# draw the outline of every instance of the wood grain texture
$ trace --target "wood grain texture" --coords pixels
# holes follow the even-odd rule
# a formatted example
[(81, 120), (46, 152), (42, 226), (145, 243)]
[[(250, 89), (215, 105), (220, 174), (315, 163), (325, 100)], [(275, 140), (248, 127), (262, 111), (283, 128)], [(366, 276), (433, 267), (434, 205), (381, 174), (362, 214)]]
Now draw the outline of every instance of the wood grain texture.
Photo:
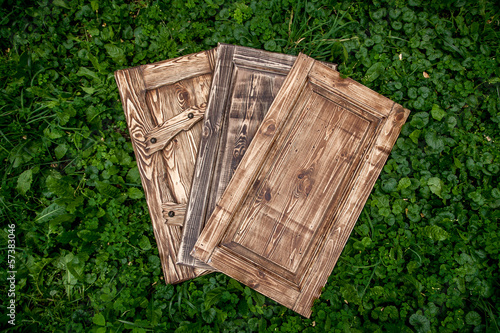
[[(182, 231), (182, 221), (188, 198), (203, 123), (192, 120), (201, 117), (208, 99), (216, 50), (211, 50), (154, 64), (146, 65), (114, 72), (124, 110), (153, 226), (166, 283), (176, 283), (196, 277), (208, 271), (177, 265), (177, 253)], [(151, 134), (159, 136), (160, 146), (151, 147)], [(192, 118), (188, 117), (189, 112), (196, 113)], [(172, 217), (168, 215), (172, 210), (176, 214)]]
[[(145, 87), (148, 91), (162, 86), (174, 84), (182, 80), (213, 73), (214, 66), (216, 58), (216, 49), (214, 49), (180, 57), (142, 66), (143, 70), (143, 78)], [(176, 74), (166, 76), (165, 73), (169, 73)]]
[[(292, 66), (296, 58), (293, 56), (231, 45), (219, 44), (218, 49), (219, 55), (216, 64), (211, 94), (204, 121), (204, 131), (201, 142), (190, 198), (187, 209), (185, 224), (177, 263), (204, 268), (209, 268), (206, 264), (192, 257), (190, 253), (206, 221), (213, 211), (240, 162)], [(329, 64), (331, 68), (336, 68), (336, 64)]]
[(306, 317), (310, 316), (313, 302), (319, 295), (337, 261), (361, 211), (409, 113), (406, 109), (352, 80), (340, 78), (340, 74), (301, 53), (287, 77), (227, 187), (194, 247), (192, 255)]

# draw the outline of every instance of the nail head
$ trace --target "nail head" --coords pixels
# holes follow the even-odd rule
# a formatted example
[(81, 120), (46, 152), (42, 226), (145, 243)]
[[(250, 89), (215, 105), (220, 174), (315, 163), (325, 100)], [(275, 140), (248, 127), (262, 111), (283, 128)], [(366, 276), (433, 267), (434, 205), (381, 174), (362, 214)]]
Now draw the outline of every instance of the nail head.
[(188, 113), (188, 118), (191, 119), (195, 116), (194, 115), (193, 113)]
[(173, 211), (169, 211), (168, 216), (170, 217), (174, 217), (175, 216), (175, 212)]
[(157, 140), (156, 138), (152, 138), (151, 137), (150, 142), (154, 144), (155, 142), (156, 144)]

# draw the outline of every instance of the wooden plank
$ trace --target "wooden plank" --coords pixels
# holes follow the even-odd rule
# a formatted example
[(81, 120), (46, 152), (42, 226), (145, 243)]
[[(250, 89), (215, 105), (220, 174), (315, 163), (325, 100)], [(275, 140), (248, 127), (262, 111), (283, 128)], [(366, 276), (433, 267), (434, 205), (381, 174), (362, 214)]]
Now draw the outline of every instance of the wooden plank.
[[(145, 88), (148, 90), (152, 90), (161, 86), (170, 85), (183, 80), (208, 74), (212, 75), (215, 64), (216, 56), (216, 51), (212, 50), (196, 53), (180, 57), (142, 66), (143, 70), (143, 77)], [(165, 77), (165, 73), (169, 73), (169, 75)]]
[(162, 124), (156, 127), (145, 135), (146, 153), (151, 154), (157, 151), (164, 149), (173, 138), (182, 131), (187, 131), (193, 127), (196, 123), (202, 119), (206, 108), (205, 102), (203, 105), (190, 107), (179, 114), (169, 119)]
[[(291, 68), (296, 58), (295, 56), (268, 52), (255, 49), (231, 45), (219, 44), (218, 49), (219, 55), (216, 63), (212, 89), (204, 120), (204, 134), (202, 138), (190, 197), (187, 209), (184, 229), (178, 257), (178, 263), (203, 268), (210, 268), (206, 264), (192, 257), (190, 253), (206, 221), (211, 214), (234, 173)], [(328, 64), (331, 68), (336, 68), (336, 64)]]
[(336, 72), (301, 53), (287, 77), (259, 129), (194, 247), (192, 255), (306, 317), (310, 316), (313, 302), (319, 295), (336, 263), (361, 211), (409, 113), (403, 107), (348, 78), (344, 79)]
[(115, 76), (124, 110), (152, 222), (166, 283), (177, 283), (206, 273), (208, 271), (177, 265), (177, 252), (181, 238), (183, 219), (188, 198), (202, 127), (201, 119), (208, 99), (216, 53), (215, 49), (152, 64), (116, 71)]

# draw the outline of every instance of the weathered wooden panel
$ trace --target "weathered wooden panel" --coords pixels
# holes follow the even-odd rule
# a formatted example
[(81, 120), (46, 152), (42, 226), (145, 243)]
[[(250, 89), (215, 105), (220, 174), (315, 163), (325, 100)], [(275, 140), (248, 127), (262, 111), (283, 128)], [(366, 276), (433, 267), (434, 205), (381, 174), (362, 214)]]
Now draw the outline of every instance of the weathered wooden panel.
[(409, 113), (403, 107), (350, 79), (342, 79), (339, 73), (308, 57), (301, 54), (287, 77), (234, 175), (190, 254), (308, 318), (314, 299), (318, 297), (344, 246)]
[(215, 49), (168, 60), (115, 72), (115, 76), (120, 94), (152, 222), (166, 283), (177, 283), (205, 273), (206, 271), (176, 264), (184, 217), (192, 179), (202, 127), (202, 120), (208, 100), (216, 54)]
[[(204, 133), (202, 137), (191, 194), (186, 213), (185, 225), (178, 257), (178, 263), (197, 267), (208, 268), (210, 267), (192, 257), (190, 253), (203, 227), (230, 180), (291, 68), (297, 57), (238, 46), (219, 44), (218, 49), (218, 59), (215, 68), (212, 90), (204, 121)], [(336, 69), (334, 64), (328, 65)]]

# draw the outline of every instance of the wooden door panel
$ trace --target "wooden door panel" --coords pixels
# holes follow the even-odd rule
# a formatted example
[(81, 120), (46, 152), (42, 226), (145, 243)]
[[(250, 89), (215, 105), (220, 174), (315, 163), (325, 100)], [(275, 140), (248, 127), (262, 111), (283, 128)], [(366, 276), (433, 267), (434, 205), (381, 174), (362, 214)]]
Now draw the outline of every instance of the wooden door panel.
[(177, 265), (177, 253), (182, 233), (183, 222), (202, 129), (202, 120), (208, 99), (214, 66), (216, 53), (215, 49), (161, 62), (118, 71), (115, 75), (127, 121), (141, 179), (149, 209), (166, 283), (177, 283), (206, 273), (208, 271)]
[[(192, 257), (190, 253), (204, 225), (233, 175), (293, 64), (297, 57), (243, 47), (221, 44), (218, 48), (219, 55), (214, 74), (213, 86), (204, 121), (204, 134), (202, 138), (190, 198), (186, 212), (185, 225), (177, 263), (204, 268), (210, 268), (206, 264)], [(328, 64), (335, 69), (336, 65)]]
[(282, 86), (234, 175), (195, 245), (192, 255), (305, 316), (309, 316), (314, 299), (318, 297), (342, 250), (408, 114), (408, 110), (352, 80), (340, 78), (338, 73), (304, 55), (300, 55)]

